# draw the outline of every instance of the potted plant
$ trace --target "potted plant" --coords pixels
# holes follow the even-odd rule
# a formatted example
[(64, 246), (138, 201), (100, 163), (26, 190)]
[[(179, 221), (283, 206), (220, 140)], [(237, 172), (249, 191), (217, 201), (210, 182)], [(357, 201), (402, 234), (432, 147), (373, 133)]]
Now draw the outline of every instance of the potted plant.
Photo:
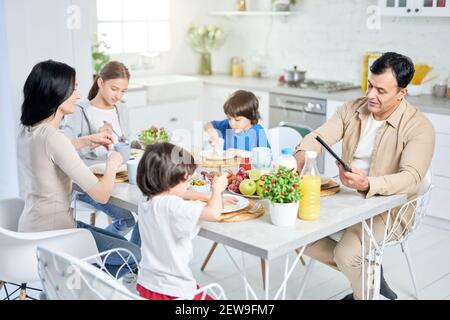
[(273, 6), (275, 11), (290, 11), (290, 7), (295, 5), (297, 1), (298, 0), (273, 0)]
[(280, 166), (261, 178), (262, 182), (262, 197), (268, 199), (270, 202), (269, 208), (271, 220), (274, 225), (281, 226), (289, 226), (295, 224), (297, 217), (300, 197), (299, 188), (300, 179), (297, 172), (286, 167)]
[(204, 75), (212, 75), (211, 58), (211, 52), (213, 48), (217, 47), (223, 41), (224, 33), (221, 27), (215, 25), (201, 26), (191, 25), (188, 31), (187, 37), (189, 44), (195, 52), (199, 53), (200, 57), (199, 74)]
[[(105, 41), (100, 41), (98, 40), (98, 36), (95, 32), (94, 34), (93, 41), (91, 48), (92, 57), (93, 61), (94, 75), (94, 79), (99, 73), (103, 66), (110, 61), (110, 56), (105, 52), (110, 48)], [(105, 36), (105, 33), (101, 35)]]

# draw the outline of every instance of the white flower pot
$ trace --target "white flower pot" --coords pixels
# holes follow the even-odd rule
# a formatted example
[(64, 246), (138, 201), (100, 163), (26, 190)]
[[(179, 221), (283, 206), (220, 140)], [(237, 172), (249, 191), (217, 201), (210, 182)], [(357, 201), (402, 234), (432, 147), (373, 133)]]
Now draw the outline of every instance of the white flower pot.
[(297, 216), (299, 204), (300, 203), (297, 202), (293, 203), (269, 203), (269, 209), (271, 220), (274, 225), (282, 227), (294, 225), (297, 219)]

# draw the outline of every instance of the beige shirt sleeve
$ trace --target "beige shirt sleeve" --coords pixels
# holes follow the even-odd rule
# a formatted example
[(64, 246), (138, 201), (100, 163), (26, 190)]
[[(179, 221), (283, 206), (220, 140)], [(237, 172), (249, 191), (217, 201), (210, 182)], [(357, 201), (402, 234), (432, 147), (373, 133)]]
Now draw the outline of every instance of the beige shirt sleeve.
[(86, 191), (90, 190), (98, 181), (97, 177), (93, 174), (77, 153), (72, 143), (63, 132), (58, 131), (48, 139), (46, 144), (47, 152), (53, 162), (83, 190)]
[(405, 146), (402, 152), (401, 156), (399, 172), (394, 174), (386, 175), (375, 177), (368, 177), (369, 181), (369, 189), (366, 195), (367, 198), (376, 195), (410, 194), (415, 194), (419, 188), (421, 182), (425, 176), (431, 163), (435, 145), (435, 129), (429, 121), (422, 119), (410, 131), (409, 138), (404, 142)]

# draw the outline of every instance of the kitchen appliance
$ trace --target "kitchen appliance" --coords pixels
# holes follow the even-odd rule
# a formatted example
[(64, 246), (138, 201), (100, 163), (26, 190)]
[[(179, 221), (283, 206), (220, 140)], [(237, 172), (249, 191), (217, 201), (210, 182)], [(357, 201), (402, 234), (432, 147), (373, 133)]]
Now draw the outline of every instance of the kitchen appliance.
[[(326, 107), (327, 101), (324, 99), (278, 94), (270, 94), (269, 119), (269, 127), (285, 126), (290, 127), (295, 129), (303, 136), (323, 125), (326, 121)], [(318, 170), (322, 173), (324, 173), (324, 153), (321, 153), (317, 159)]]
[(316, 90), (320, 92), (328, 93), (342, 91), (347, 90), (358, 89), (361, 87), (349, 82), (337, 81), (317, 80), (310, 79), (297, 83), (293, 83), (291, 84), (284, 81), (284, 85), (288, 87), (307, 89), (312, 89)]
[(289, 85), (293, 86), (300, 85), (305, 79), (306, 71), (301, 71), (297, 69), (297, 66), (294, 66), (293, 70), (287, 69), (284, 70), (284, 81)]

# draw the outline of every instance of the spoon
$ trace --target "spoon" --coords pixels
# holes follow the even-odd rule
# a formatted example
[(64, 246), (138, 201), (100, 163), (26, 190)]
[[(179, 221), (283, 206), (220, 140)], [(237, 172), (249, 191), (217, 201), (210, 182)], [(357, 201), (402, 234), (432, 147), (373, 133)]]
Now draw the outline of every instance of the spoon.
[[(128, 141), (124, 135), (120, 135), (115, 131), (113, 127), (111, 127), (114, 134), (116, 134), (118, 137), (118, 141), (124, 143), (128, 143)], [(104, 124), (108, 124), (108, 122), (104, 120), (103, 122)]]

